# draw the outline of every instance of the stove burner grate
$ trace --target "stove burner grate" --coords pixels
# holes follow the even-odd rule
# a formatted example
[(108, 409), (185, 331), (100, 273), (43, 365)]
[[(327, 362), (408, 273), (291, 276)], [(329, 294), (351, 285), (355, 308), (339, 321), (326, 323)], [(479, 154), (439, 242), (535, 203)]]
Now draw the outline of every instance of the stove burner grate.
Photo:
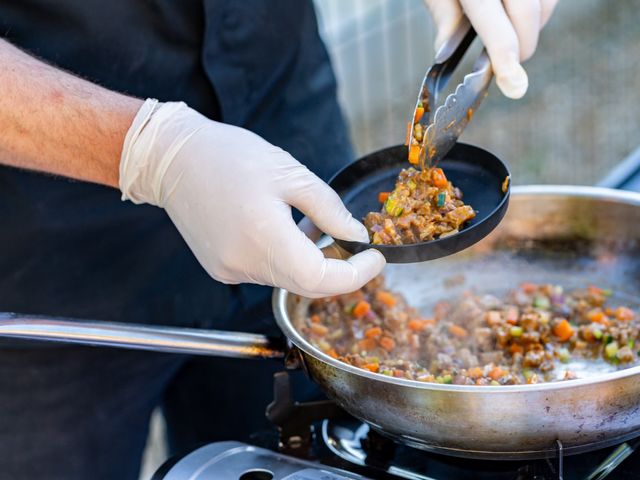
[[(496, 461), (467, 459), (431, 453), (398, 444), (375, 431), (365, 424), (354, 419), (325, 420), (322, 424), (322, 439), (331, 452), (348, 463), (359, 466), (366, 466), (395, 477), (410, 480), (447, 480), (468, 479), (471, 471), (474, 479), (511, 480), (607, 480), (622, 478), (638, 478), (637, 474), (629, 477), (629, 471), (621, 472), (618, 468), (640, 445), (640, 440), (621, 444), (612, 450), (606, 450), (567, 457), (563, 453), (562, 443), (558, 442), (557, 456), (546, 460), (524, 461)], [(633, 464), (630, 471), (637, 472), (640, 465), (640, 455), (635, 455)]]

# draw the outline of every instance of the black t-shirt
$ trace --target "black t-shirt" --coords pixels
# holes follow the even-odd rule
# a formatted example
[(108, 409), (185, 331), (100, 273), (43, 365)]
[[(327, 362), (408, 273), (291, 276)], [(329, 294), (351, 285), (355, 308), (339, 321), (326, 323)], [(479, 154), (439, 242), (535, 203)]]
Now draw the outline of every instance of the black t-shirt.
[[(83, 0), (0, 0), (0, 35), (38, 57), (106, 87), (140, 97), (155, 97), (162, 101), (182, 100), (211, 118), (248, 128), (288, 151), (325, 179), (351, 159), (351, 151), (335, 95), (335, 81), (324, 46), (319, 37), (311, 0), (113, 0), (106, 2)], [(269, 291), (263, 287), (248, 286), (230, 287), (214, 281), (203, 271), (162, 209), (123, 202), (115, 189), (0, 166), (0, 310), (140, 323), (156, 323), (207, 327), (232, 325), (240, 329), (261, 329), (260, 318), (243, 319), (254, 305), (263, 316)]]

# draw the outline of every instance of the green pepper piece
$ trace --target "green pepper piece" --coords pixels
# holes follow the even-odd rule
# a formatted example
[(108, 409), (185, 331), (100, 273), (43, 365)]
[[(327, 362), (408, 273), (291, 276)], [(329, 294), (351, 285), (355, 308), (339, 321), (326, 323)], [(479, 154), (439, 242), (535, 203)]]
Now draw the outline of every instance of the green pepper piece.
[(442, 383), (447, 384), (451, 384), (453, 379), (451, 374), (447, 374), (443, 376), (442, 377)]
[(439, 194), (438, 192), (437, 202), (437, 206), (439, 207), (443, 207), (445, 203), (446, 197), (446, 193), (442, 192), (440, 192)]

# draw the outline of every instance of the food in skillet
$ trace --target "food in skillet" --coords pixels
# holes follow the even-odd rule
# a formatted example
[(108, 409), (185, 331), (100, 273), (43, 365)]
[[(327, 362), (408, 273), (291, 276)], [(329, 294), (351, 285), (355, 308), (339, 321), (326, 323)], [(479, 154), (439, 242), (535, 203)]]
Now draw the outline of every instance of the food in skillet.
[(369, 232), (371, 243), (376, 244), (395, 245), (410, 244), (428, 241), (458, 232), (465, 222), (475, 217), (475, 210), (462, 202), (462, 192), (448, 181), (442, 169), (434, 167), (428, 168), (424, 167), (425, 149), (430, 147), (423, 145), (424, 125), (419, 123), (425, 112), (424, 105), (429, 105), (425, 100), (417, 106), (413, 122), (408, 122), (406, 144), (408, 148), (408, 159), (411, 164), (420, 167), (403, 169), (396, 180), (395, 188), (390, 192), (381, 192), (378, 198), (382, 205), (380, 212), (369, 212), (363, 220)]
[(307, 317), (299, 319), (298, 330), (313, 344), (327, 354), (344, 362), (379, 374), (427, 382), (473, 385), (503, 385), (531, 383), (578, 378), (568, 364), (603, 364), (612, 368), (630, 366), (638, 362), (638, 341), (640, 322), (634, 311), (624, 305), (610, 305), (610, 292), (593, 286), (565, 293), (561, 286), (524, 283), (502, 299), (489, 295), (466, 294), (455, 302), (436, 304), (432, 316), (424, 317), (407, 303), (403, 296), (386, 288), (382, 277), (377, 277), (360, 290), (348, 295), (312, 300)]
[(457, 233), (464, 223), (475, 217), (475, 210), (462, 202), (462, 192), (448, 181), (441, 168), (432, 168), (417, 170), (413, 168), (408, 168), (401, 171), (392, 192), (379, 193), (379, 201), (383, 204), (380, 212), (369, 212), (364, 219), (364, 223), (368, 230), (372, 244), (398, 245), (422, 242)]

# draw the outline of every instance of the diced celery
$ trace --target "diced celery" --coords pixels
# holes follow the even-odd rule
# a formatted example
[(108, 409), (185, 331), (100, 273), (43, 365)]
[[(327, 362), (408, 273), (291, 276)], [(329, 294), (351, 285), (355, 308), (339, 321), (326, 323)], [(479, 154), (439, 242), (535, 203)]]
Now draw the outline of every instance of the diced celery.
[(447, 374), (442, 377), (443, 382), (441, 383), (450, 384), (451, 384), (453, 379), (452, 380), (452, 375), (448, 374)]
[(539, 295), (534, 298), (533, 305), (536, 308), (545, 309), (549, 309), (550, 307), (550, 302), (548, 297)]
[(610, 359), (611, 359), (615, 358), (619, 348), (618, 343), (615, 341), (612, 342), (606, 345), (605, 350), (605, 356)]
[(518, 337), (522, 336), (523, 332), (523, 331), (522, 327), (518, 326), (514, 326), (510, 328), (510, 335), (513, 337)]
[(594, 338), (598, 339), (598, 340), (602, 338), (603, 336), (602, 330), (599, 328), (593, 328), (592, 332), (594, 337)]
[(494, 380), (493, 379), (490, 383), (491, 386), (500, 386), (500, 383), (498, 381)]
[(561, 362), (565, 363), (569, 362), (571, 355), (568, 349), (566, 348), (560, 348), (558, 351), (558, 357)]
[(385, 210), (389, 215), (396, 216), (401, 216), (403, 209), (398, 203), (397, 199), (392, 196), (390, 196), (385, 202), (384, 206)]

